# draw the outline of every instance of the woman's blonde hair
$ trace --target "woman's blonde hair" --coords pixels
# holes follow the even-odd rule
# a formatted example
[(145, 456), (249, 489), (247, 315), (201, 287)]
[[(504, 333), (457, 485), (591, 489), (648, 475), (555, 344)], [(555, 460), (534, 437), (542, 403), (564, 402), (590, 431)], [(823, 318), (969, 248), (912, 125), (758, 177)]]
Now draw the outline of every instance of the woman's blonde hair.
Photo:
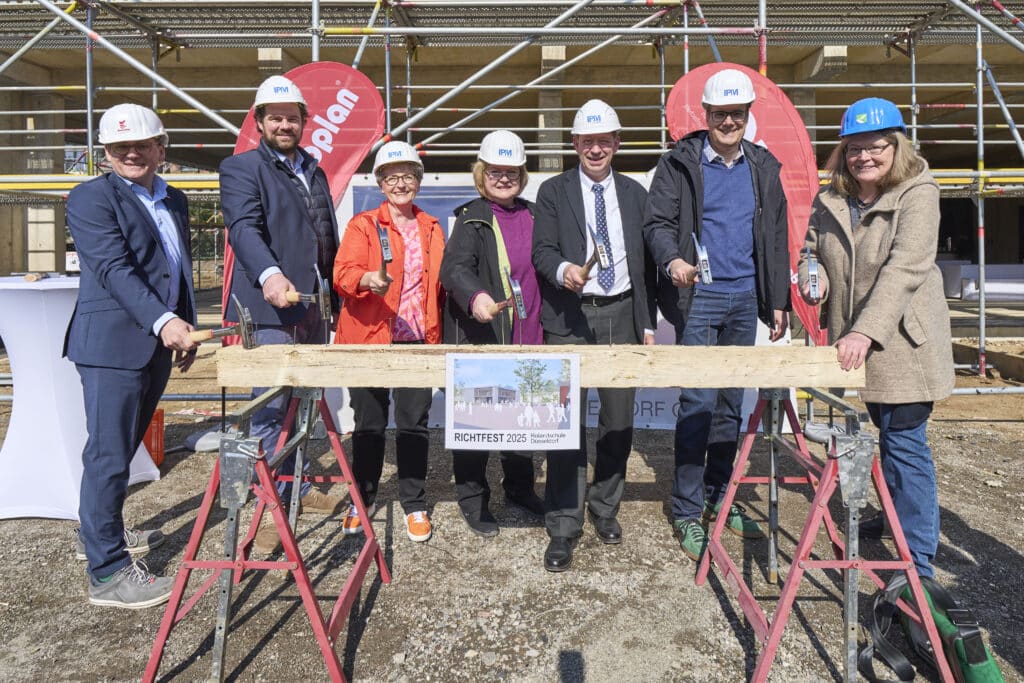
[[(920, 174), (926, 166), (925, 160), (918, 154), (905, 134), (898, 130), (890, 130), (883, 133), (883, 139), (891, 144), (894, 148), (893, 164), (889, 171), (878, 183), (878, 189), (883, 192)], [(860, 186), (849, 170), (846, 157), (848, 140), (841, 140), (831, 153), (826, 163), (825, 169), (830, 175), (830, 186), (839, 194), (844, 197), (856, 196)]]
[[(485, 178), (485, 172), (488, 165), (485, 161), (476, 160), (471, 167), (471, 171), (475, 187), (480, 195), (485, 198), (489, 198), (486, 191)], [(519, 188), (517, 196), (521, 194), (527, 185), (529, 176), (525, 165), (519, 167), (520, 176), (519, 177)]]

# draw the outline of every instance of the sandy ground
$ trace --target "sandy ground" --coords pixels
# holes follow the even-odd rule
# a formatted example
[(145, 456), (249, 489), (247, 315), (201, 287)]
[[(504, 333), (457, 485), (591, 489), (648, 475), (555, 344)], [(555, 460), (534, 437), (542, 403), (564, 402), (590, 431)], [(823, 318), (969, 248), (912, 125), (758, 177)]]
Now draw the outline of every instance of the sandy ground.
[[(599, 543), (588, 523), (571, 572), (555, 575), (544, 571), (541, 560), (547, 538), (540, 521), (506, 506), (498, 493), (492, 503), (502, 534), (486, 541), (471, 534), (458, 514), (451, 481), (451, 465), (438, 430), (433, 436), (427, 492), (436, 529), (432, 541), (418, 545), (407, 540), (397, 502), (393, 446), (390, 442), (375, 526), (395, 580), (384, 586), (372, 568), (335, 647), (348, 678), (360, 681), (697, 681), (748, 679), (755, 667), (759, 644), (717, 571), (705, 586), (694, 586), (695, 565), (683, 556), (668, 524), (666, 501), (671, 488), (672, 448), (669, 432), (637, 431), (621, 513), (625, 542), (615, 547)], [(929, 432), (939, 475), (943, 536), (937, 562), (938, 578), (976, 612), (1008, 681), (1024, 680), (1024, 648), (1019, 639), (1024, 538), (1024, 396), (970, 396), (952, 398), (937, 406)], [(0, 681), (131, 681), (142, 675), (163, 610), (128, 611), (88, 606), (84, 565), (73, 559), (74, 522), (37, 519), (0, 520), (0, 566), (6, 585), (0, 600)], [(226, 678), (241, 681), (323, 681), (328, 677), (294, 584), (275, 573), (251, 571), (235, 591), (235, 610), (228, 637)], [(772, 670), (772, 681), (842, 680), (842, 582), (837, 572), (814, 571), (804, 580)], [(169, 540), (146, 559), (153, 571), (172, 573), (178, 568), (216, 454), (178, 451), (167, 456), (161, 481), (134, 487), (126, 506), (126, 517), (134, 526), (163, 528)], [(339, 518), (301, 517), (299, 541), (322, 610), (329, 611), (360, 549), (361, 537), (343, 537)], [(207, 594), (171, 634), (159, 673), (164, 680), (201, 680), (209, 676), (216, 600)], [(764, 609), (773, 612), (781, 588), (767, 583), (767, 542), (726, 538), (726, 545)], [(809, 506), (807, 487), (784, 486), (781, 497), (780, 559), (784, 577)], [(166, 403), (168, 448), (180, 444), (186, 435), (219, 422), (196, 411), (219, 411), (218, 404)], [(168, 393), (215, 391), (212, 355), (205, 349), (192, 373), (174, 379)], [(742, 487), (738, 496), (756, 519), (767, 519), (766, 488)], [(224, 512), (216, 508), (202, 554), (212, 558), (223, 550)], [(316, 442), (317, 461), (323, 473), (338, 474), (338, 467), (324, 440)], [(892, 547), (884, 542), (862, 542), (862, 555), (875, 559), (891, 557)], [(766, 472), (765, 445), (757, 443), (750, 473)], [(961, 376), (961, 386), (999, 386), (997, 382)], [(0, 435), (4, 431), (11, 404), (0, 403)], [(500, 467), (491, 462), (491, 485), (499, 491)], [(537, 455), (538, 493), (543, 491), (543, 458)], [(871, 586), (861, 583), (862, 609), (866, 612)], [(829, 552), (821, 533), (815, 552), (824, 558)], [(842, 509), (833, 504), (833, 513), (842, 525)]]

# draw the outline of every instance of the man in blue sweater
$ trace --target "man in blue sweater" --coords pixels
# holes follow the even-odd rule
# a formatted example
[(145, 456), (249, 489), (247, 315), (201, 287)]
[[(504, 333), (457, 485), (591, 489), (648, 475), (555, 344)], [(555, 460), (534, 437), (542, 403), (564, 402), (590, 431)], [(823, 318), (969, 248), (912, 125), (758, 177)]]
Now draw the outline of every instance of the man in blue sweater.
[[(709, 129), (687, 135), (660, 159), (650, 187), (643, 230), (652, 256), (677, 288), (681, 327), (677, 332), (678, 343), (691, 346), (753, 346), (759, 318), (770, 328), (772, 342), (785, 336), (790, 308), (787, 206), (780, 178), (780, 164), (767, 150), (743, 139), (755, 93), (749, 77), (738, 69), (725, 69), (708, 78), (701, 98)], [(673, 519), (684, 553), (697, 562), (706, 549), (706, 525), (717, 516), (724, 492), (732, 473), (741, 421), (742, 388), (681, 390), (675, 437), (675, 476), (672, 498)], [(728, 509), (727, 529), (749, 539), (764, 536), (760, 528), (737, 504)], [(706, 250), (711, 278), (700, 278), (697, 243)]]

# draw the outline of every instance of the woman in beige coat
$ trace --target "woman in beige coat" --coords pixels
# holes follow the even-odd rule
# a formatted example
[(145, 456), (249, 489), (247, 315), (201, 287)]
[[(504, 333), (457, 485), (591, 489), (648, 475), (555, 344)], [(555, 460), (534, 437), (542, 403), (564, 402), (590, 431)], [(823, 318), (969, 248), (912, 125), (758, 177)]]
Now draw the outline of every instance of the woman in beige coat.
[[(934, 465), (926, 436), (926, 424), (934, 402), (950, 395), (954, 381), (949, 319), (940, 271), (935, 262), (939, 223), (939, 188), (905, 134), (903, 119), (893, 102), (870, 97), (852, 104), (843, 116), (839, 142), (827, 163), (832, 180), (815, 199), (800, 267), (800, 292), (809, 304), (820, 303), (830, 339), (845, 370), (866, 366), (866, 386), (859, 392), (879, 433), (879, 446), (883, 472), (918, 573), (930, 578), (939, 536), (939, 512)], [(812, 298), (807, 281), (807, 253), (818, 259), (819, 298)]]

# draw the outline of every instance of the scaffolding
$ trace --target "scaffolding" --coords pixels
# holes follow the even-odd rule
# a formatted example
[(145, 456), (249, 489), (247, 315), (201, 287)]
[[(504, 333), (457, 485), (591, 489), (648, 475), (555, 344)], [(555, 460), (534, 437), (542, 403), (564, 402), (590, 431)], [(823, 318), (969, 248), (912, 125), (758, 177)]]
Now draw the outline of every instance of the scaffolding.
[[(616, 168), (640, 172), (650, 169), (669, 144), (663, 110), (675, 77), (690, 70), (691, 61), (729, 60), (754, 65), (790, 95), (804, 120), (821, 161), (834, 143), (842, 110), (869, 90), (893, 100), (907, 113), (910, 135), (931, 163), (946, 197), (968, 197), (975, 202), (980, 285), (981, 368), (984, 372), (984, 227), (987, 198), (1024, 196), (1024, 147), (1014, 122), (1024, 108), (1024, 23), (1003, 3), (923, 0), (846, 2), (726, 0), (703, 6), (695, 0), (532, 0), (515, 4), (476, 0), (81, 0), (0, 0), (0, 50), (10, 51), (0, 64), (0, 190), (0, 206), (59, 200), (74, 184), (102, 170), (101, 150), (92, 144), (96, 118), (113, 103), (127, 100), (153, 107), (163, 116), (172, 139), (169, 160), (194, 173), (173, 178), (193, 194), (216, 191), (216, 164), (230, 154), (256, 85), (265, 76), (317, 58), (359, 65), (378, 85), (386, 105), (386, 133), (418, 146), (431, 171), (465, 171), (485, 131), (511, 127), (526, 140), (528, 158), (541, 170), (557, 170), (572, 153), (566, 122), (582, 101), (598, 95), (616, 107), (625, 126)], [(961, 50), (954, 69), (931, 66), (932, 55), (951, 46)]]

